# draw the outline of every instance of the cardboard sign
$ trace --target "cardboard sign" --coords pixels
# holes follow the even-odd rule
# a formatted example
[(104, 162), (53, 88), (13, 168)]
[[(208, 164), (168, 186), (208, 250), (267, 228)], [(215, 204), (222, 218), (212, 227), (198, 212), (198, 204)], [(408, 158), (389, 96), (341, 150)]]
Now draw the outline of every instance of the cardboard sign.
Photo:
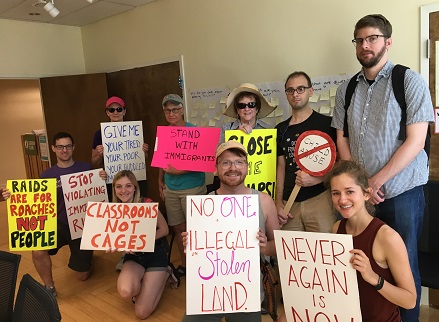
[(331, 170), (335, 162), (336, 152), (335, 144), (329, 135), (323, 132), (315, 130), (311, 130), (302, 133), (297, 140), (294, 155), (297, 164), (302, 171), (314, 176), (322, 176)]
[(276, 176), (277, 148), (276, 137), (277, 139), (277, 129), (257, 129), (248, 134), (240, 130), (229, 130), (225, 131), (225, 141), (231, 140), (235, 140), (243, 144), (247, 151), (248, 155), (248, 174), (245, 180), (245, 185), (253, 189), (267, 193), (274, 199), (275, 195)]
[[(335, 162), (336, 154), (336, 150), (335, 145), (330, 136), (323, 132), (316, 130), (310, 130), (302, 133), (297, 140), (294, 152), (294, 157), (299, 168), (303, 171), (313, 176), (323, 176), (331, 170)], [(288, 200), (284, 207), (284, 212), (288, 214), (299, 192), (301, 187), (296, 184), (292, 191)]]
[(301, 321), (341, 321), (358, 322), (362, 321), (356, 272), (349, 261), (352, 256), (349, 251), (353, 249), (352, 235), (285, 231), (276, 230), (274, 233), (285, 311), (288, 322)]
[(151, 166), (163, 168), (168, 168), (169, 164), (179, 170), (206, 172), (215, 172), (215, 157), (216, 147), (219, 141), (220, 129), (218, 128), (185, 127), (165, 126), (157, 126), (157, 132), (154, 153)]
[(141, 121), (133, 121), (131, 122), (113, 122), (101, 123), (102, 142), (104, 149), (104, 160), (105, 170), (108, 176), (107, 179), (107, 183), (112, 183), (115, 174), (122, 170), (129, 170), (133, 172), (137, 180), (146, 180), (146, 172), (145, 155), (142, 149), (143, 143), (143, 129)]
[(114, 249), (138, 252), (154, 252), (156, 230), (158, 211), (158, 203), (114, 203), (88, 202), (87, 206), (85, 222), (81, 242), (81, 249), (90, 250), (103, 250)]
[(88, 201), (93, 201), (108, 202), (107, 190), (105, 182), (99, 175), (99, 171), (103, 169), (97, 169), (88, 171), (64, 175), (60, 177), (61, 181), (69, 226), (72, 239), (76, 239), (81, 237), (83, 231), (85, 216)]
[(6, 187), (11, 191), (11, 196), (7, 201), (9, 236), (9, 250), (14, 251), (39, 250), (44, 250), (56, 248), (57, 244), (57, 212), (56, 179), (32, 179), (30, 180), (8, 180)]
[(258, 195), (214, 195), (200, 196), (187, 196), (187, 220), (188, 242), (186, 250), (187, 270), (187, 285), (192, 286), (186, 288), (186, 296), (187, 314), (208, 314), (238, 312), (251, 312), (260, 311), (261, 300), (259, 295), (261, 291), (259, 249), (257, 235), (259, 224), (259, 206)]

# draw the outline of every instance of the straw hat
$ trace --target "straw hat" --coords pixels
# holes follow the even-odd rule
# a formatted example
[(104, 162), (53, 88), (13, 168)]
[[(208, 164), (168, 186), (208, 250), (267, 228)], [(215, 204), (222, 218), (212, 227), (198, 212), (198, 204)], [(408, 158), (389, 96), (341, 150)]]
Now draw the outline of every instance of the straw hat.
[(249, 83), (243, 83), (233, 90), (229, 95), (226, 102), (226, 111), (222, 114), (232, 117), (236, 117), (237, 115), (235, 111), (234, 105), (233, 103), (236, 96), (237, 95), (242, 92), (249, 92), (254, 94), (260, 98), (261, 102), (261, 107), (258, 114), (259, 119), (265, 117), (275, 110), (277, 106), (272, 106), (264, 97), (259, 91), (257, 86), (253, 84)]

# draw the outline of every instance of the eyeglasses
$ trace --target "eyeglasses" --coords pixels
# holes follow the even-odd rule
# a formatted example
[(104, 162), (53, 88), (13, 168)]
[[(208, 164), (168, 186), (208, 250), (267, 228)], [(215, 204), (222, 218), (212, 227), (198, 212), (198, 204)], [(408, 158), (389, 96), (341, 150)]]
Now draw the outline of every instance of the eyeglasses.
[(65, 149), (67, 150), (71, 150), (73, 149), (73, 145), (71, 144), (67, 144), (69, 145), (55, 145), (56, 150), (57, 150), (61, 151)]
[(218, 163), (218, 165), (223, 169), (227, 169), (231, 168), (232, 164), (234, 164), (234, 165), (237, 169), (241, 169), (247, 165), (247, 161), (243, 160), (237, 160), (233, 161), (227, 160), (225, 160)]
[(183, 107), (177, 107), (179, 108), (168, 109), (164, 109), (164, 113), (167, 115), (173, 114), (177, 114), (182, 108)]
[(256, 102), (251, 102), (247, 103), (236, 103), (236, 108), (239, 109), (245, 109), (246, 107), (251, 108), (256, 108), (257, 104)]
[(297, 94), (303, 94), (307, 88), (308, 89), (312, 87), (304, 86), (298, 86), (296, 89), (292, 87), (285, 89), (285, 93), (288, 95), (294, 95), (294, 92), (297, 92)]
[(106, 108), (106, 112), (107, 111), (111, 113), (114, 113), (116, 110), (119, 114), (120, 113), (125, 110), (125, 107), (118, 107), (116, 108)]
[(383, 35), (371, 35), (364, 38), (356, 38), (352, 40), (354, 47), (357, 47), (362, 46), (364, 41), (366, 41), (367, 44), (374, 44), (378, 41), (379, 37), (388, 38), (387, 36)]

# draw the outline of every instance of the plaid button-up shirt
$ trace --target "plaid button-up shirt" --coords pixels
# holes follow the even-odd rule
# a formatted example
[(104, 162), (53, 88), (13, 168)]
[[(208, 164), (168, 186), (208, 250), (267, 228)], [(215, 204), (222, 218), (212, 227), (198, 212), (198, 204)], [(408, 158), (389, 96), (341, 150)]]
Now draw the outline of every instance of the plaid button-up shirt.
[[(401, 108), (396, 100), (393, 91), (391, 78), (393, 65), (389, 60), (378, 74), (373, 84), (369, 85), (362, 70), (358, 76), (358, 83), (354, 93), (347, 113), (348, 119), (349, 141), (352, 158), (364, 166), (369, 175), (372, 176), (379, 172), (388, 162), (397, 149), (402, 145), (403, 141), (398, 140), (401, 116)], [(407, 125), (424, 122), (432, 122), (434, 118), (434, 112), (428, 87), (421, 75), (410, 69), (406, 71), (404, 84), (407, 107)], [(427, 154), (422, 150), (409, 165), (383, 185), (382, 189), (387, 200), (415, 187), (427, 183), (428, 177)], [(342, 131), (345, 115), (345, 97), (348, 81), (345, 81), (337, 90), (332, 126)]]

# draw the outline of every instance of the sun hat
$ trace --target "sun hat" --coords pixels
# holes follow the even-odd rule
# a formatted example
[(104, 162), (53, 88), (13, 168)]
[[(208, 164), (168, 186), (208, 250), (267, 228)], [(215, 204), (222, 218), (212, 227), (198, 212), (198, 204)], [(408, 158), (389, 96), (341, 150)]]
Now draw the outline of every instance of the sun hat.
[(260, 98), (261, 102), (261, 107), (258, 114), (259, 119), (265, 117), (275, 110), (277, 106), (274, 106), (269, 103), (259, 91), (256, 85), (249, 83), (243, 83), (236, 88), (231, 92), (227, 98), (226, 105), (226, 111), (222, 114), (232, 117), (236, 117), (237, 115), (235, 111), (234, 104), (234, 100), (237, 95), (242, 92), (249, 92), (254, 94)]

